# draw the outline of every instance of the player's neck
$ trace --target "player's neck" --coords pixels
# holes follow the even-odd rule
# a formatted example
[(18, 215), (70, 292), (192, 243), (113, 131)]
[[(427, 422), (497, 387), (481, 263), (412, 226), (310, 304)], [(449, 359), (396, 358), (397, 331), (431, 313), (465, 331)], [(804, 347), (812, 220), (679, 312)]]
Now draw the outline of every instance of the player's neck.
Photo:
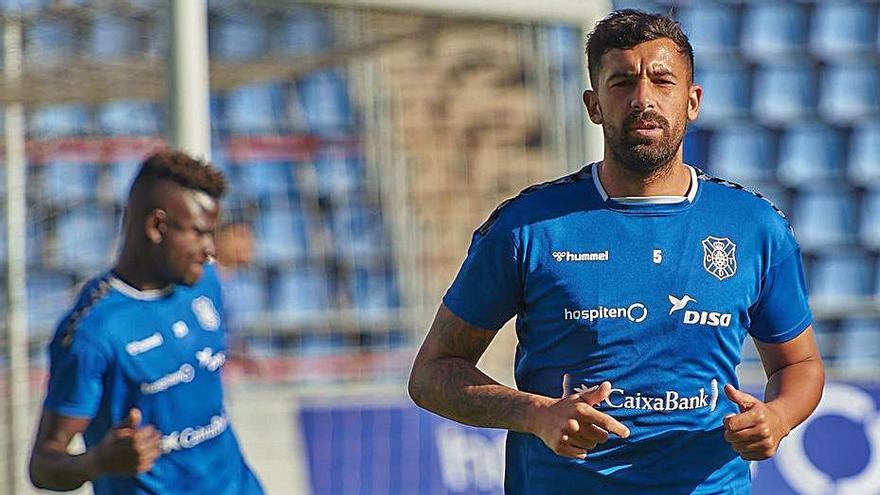
[(691, 186), (691, 174), (689, 169), (679, 157), (652, 174), (645, 176), (631, 172), (607, 155), (598, 168), (600, 181), (608, 196), (613, 197), (681, 196), (686, 196)]
[(123, 249), (117, 262), (113, 269), (113, 274), (128, 285), (140, 291), (145, 291), (163, 289), (169, 286), (169, 282), (161, 279), (158, 275), (159, 271), (152, 264), (145, 262), (148, 258), (135, 253), (130, 249)]

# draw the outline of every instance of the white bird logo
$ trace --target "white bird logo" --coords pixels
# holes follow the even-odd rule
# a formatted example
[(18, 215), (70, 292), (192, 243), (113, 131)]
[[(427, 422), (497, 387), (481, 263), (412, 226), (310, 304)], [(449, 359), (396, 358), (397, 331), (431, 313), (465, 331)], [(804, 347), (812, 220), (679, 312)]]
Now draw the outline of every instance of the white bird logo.
[(668, 295), (668, 299), (672, 305), (672, 307), (669, 312), (670, 315), (679, 310), (684, 309), (686, 305), (690, 302), (696, 302), (696, 300), (692, 298), (688, 295), (685, 295), (680, 299), (672, 295)]

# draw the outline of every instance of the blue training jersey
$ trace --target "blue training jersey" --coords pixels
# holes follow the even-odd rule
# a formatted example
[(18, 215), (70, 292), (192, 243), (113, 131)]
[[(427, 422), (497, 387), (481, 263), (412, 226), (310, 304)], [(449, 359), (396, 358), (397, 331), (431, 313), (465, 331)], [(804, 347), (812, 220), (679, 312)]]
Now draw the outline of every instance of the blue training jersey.
[(84, 434), (87, 449), (99, 443), (109, 429), (126, 418), (130, 409), (136, 407), (142, 411), (142, 425), (151, 424), (162, 433), (161, 454), (149, 472), (136, 476), (104, 476), (92, 482), (96, 495), (125, 494), (150, 495), (256, 495), (264, 492), (243, 458), (223, 404), (221, 369), (226, 360), (222, 301), (215, 266), (207, 264), (201, 278), (193, 287), (177, 286), (161, 291), (137, 291), (109, 273), (86, 284), (71, 312), (61, 322), (49, 347), (50, 373), (45, 408), (63, 416), (88, 418), (92, 420)]
[(507, 441), (505, 488), (507, 494), (605, 493), (624, 494), (749, 494), (749, 467), (723, 438), (723, 417), (739, 411), (723, 392), (725, 383), (739, 387), (735, 373), (747, 333), (761, 342), (780, 343), (795, 338), (811, 324), (799, 248), (785, 216), (766, 199), (736, 184), (710, 177), (690, 166), (692, 178), (687, 199), (668, 202), (610, 199), (598, 179), (597, 165), (589, 165), (575, 174), (530, 188), (500, 206), (475, 233), (465, 261), (443, 300), (448, 309), (472, 325), (494, 332), (515, 315), (518, 340), (514, 373), (519, 390), (556, 398), (609, 381), (613, 385), (610, 397), (595, 407), (630, 427), (630, 438), (612, 437), (582, 460), (557, 456), (536, 436), (509, 431)]

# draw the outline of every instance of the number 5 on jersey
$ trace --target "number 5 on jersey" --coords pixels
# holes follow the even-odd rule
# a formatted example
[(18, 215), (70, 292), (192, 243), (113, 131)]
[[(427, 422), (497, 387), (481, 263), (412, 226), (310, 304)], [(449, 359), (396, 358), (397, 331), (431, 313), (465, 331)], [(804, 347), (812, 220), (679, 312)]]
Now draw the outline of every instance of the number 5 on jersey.
[(654, 249), (653, 252), (653, 262), (656, 264), (660, 264), (662, 261), (662, 250), (658, 249)]

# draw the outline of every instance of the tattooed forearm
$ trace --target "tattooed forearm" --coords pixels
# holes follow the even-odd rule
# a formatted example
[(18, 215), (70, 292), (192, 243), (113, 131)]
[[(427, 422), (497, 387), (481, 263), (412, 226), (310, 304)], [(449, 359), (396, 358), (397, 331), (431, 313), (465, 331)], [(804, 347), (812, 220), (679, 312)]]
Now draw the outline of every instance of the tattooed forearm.
[(494, 337), (494, 333), (468, 325), (442, 306), (415, 362), (410, 379), (410, 394), (418, 405), (445, 417), (474, 426), (501, 428), (519, 431), (527, 431), (528, 412), (536, 403), (539, 398), (531, 394), (523, 393), (500, 384), (476, 368), (476, 363)]

